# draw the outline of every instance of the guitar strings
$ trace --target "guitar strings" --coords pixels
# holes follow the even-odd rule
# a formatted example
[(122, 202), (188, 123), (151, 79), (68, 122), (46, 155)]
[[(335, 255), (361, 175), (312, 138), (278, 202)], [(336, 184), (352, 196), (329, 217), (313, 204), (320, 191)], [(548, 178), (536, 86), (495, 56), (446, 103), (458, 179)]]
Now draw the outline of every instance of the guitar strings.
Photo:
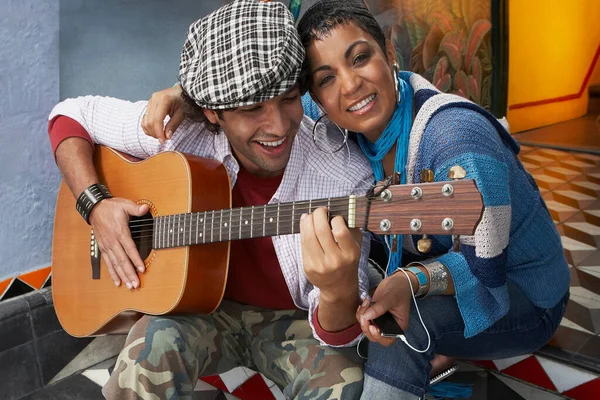
[[(213, 218), (213, 210), (206, 211), (176, 214), (136, 220), (132, 221), (129, 226), (131, 228), (137, 228), (141, 227), (154, 226), (155, 221), (159, 218), (169, 218), (174, 219), (183, 216), (185, 220), (187, 215), (196, 216), (196, 218), (204, 214), (207, 219)], [(269, 214), (269, 217), (276, 217), (277, 213), (277, 204), (269, 204), (266, 211), (264, 205), (254, 206), (254, 216), (253, 221), (257, 219), (261, 219)], [(225, 216), (235, 213), (239, 213), (240, 210), (251, 211), (252, 207), (244, 207), (240, 208), (235, 208), (219, 210), (214, 210), (214, 216), (221, 214)], [(336, 206), (343, 205), (342, 210), (347, 211), (348, 199), (344, 197), (341, 201), (337, 201), (341, 198), (334, 198), (329, 203), (330, 214)], [(327, 203), (327, 199), (320, 199), (318, 200), (298, 202), (294, 205), (299, 206), (308, 205), (314, 209), (328, 205), (326, 204), (316, 204), (320, 201)], [(300, 214), (306, 212), (310, 212), (310, 209), (304, 210), (297, 210), (294, 208), (290, 214), (284, 213), (289, 210), (291, 204), (287, 203), (284, 209), (280, 208), (279, 217)], [(399, 200), (395, 200), (395, 205), (401, 205), (415, 202), (416, 200), (411, 197), (404, 197)], [(441, 193), (427, 194), (428, 200), (448, 199), (449, 198)], [(366, 197), (358, 197), (359, 201)], [(360, 204), (361, 208), (365, 204)], [(378, 199), (378, 197), (374, 197), (373, 199)]]
[[(241, 210), (247, 211), (252, 209), (252, 207), (246, 207), (226, 209), (176, 214), (162, 216), (172, 218), (179, 216), (206, 214), (207, 216), (219, 213), (232, 213)], [(293, 208), (307, 205), (315, 209), (320, 207), (327, 206), (328, 199), (320, 199), (309, 201), (301, 201), (293, 203)], [(277, 204), (268, 204), (266, 211), (264, 205), (253, 206), (255, 215), (262, 215), (268, 213), (276, 213)], [(341, 204), (347, 207), (348, 203), (348, 198), (334, 198), (329, 200), (329, 208)], [(135, 220), (130, 223), (130, 228), (143, 226), (145, 222), (153, 221), (161, 216), (155, 218), (150, 218)], [(428, 199), (436, 200), (441, 198), (448, 199), (447, 196), (437, 192), (427, 194)], [(395, 200), (395, 204), (402, 204), (416, 201), (411, 197), (407, 197), (403, 196), (400, 200)], [(287, 203), (279, 208), (281, 216), (281, 210), (285, 211), (290, 209), (292, 203)], [(357, 201), (361, 201), (367, 197), (357, 197)], [(376, 200), (380, 197), (369, 197), (370, 200)], [(152, 222), (145, 225), (154, 225)], [(364, 205), (364, 203), (359, 205)]]
[[(134, 226), (137, 228), (152, 227), (148, 229), (132, 230), (132, 237), (136, 239), (141, 239), (150, 237), (154, 237), (153, 230), (154, 232), (154, 223), (144, 224)], [(287, 223), (294, 223), (299, 220), (301, 213), (282, 214), (280, 211), (279, 218), (280, 231), (282, 223), (285, 227)], [(238, 218), (236, 218), (231, 220), (231, 226), (226, 228), (228, 231), (236, 230), (237, 237), (241, 233), (247, 233), (253, 231), (248, 225), (237, 225)], [(209, 233), (213, 237), (217, 235), (223, 237), (223, 230), (219, 223), (217, 227), (213, 227), (207, 231), (203, 228), (203, 232), (206, 237)], [(257, 219), (257, 215), (259, 220), (263, 220), (266, 215), (264, 212), (264, 206), (259, 206), (255, 209), (255, 213), (253, 221)], [(436, 200), (441, 199), (447, 199), (449, 198), (441, 193), (436, 193), (427, 195), (428, 199)], [(397, 205), (401, 205), (415, 202), (415, 200), (409, 197), (409, 198), (404, 197), (401, 199), (395, 201)], [(177, 234), (185, 237), (189, 237), (190, 233), (196, 230), (190, 225), (190, 229), (184, 228), (184, 231)], [(329, 214), (334, 214), (340, 210), (335, 207), (330, 207)], [(347, 212), (347, 199), (343, 199), (344, 206), (341, 211)], [(265, 228), (265, 234), (268, 230), (270, 234), (272, 233), (273, 225)], [(224, 212), (228, 211), (231, 213), (241, 210), (239, 208), (235, 209), (222, 210)], [(207, 211), (206, 215), (210, 220), (212, 217), (212, 211)], [(317, 201), (308, 202), (307, 200), (304, 204), (312, 203), (317, 208), (321, 206), (314, 204)], [(262, 238), (262, 229), (259, 228), (255, 230), (257, 233), (261, 233)], [(198, 213), (189, 213), (197, 216), (205, 212), (200, 212)], [(294, 215), (294, 219), (287, 219), (287, 217), (291, 216)], [(222, 222), (222, 217), (214, 218), (215, 222), (218, 218)], [(155, 221), (154, 217), (153, 219), (146, 219), (146, 221)], [(215, 214), (222, 212), (220, 211), (215, 211)], [(229, 231), (225, 235), (229, 236)], [(146, 233), (151, 233), (148, 235), (143, 235)], [(169, 215), (168, 217), (173, 217), (173, 215)], [(178, 214), (181, 215), (188, 215), (186, 214)], [(267, 236), (273, 236), (271, 235), (264, 235)], [(331, 205), (334, 202), (330, 202)], [(206, 228), (205, 224), (203, 227)], [(227, 214), (225, 214), (226, 219)]]
[[(241, 223), (239, 218), (231, 219), (227, 222), (227, 215), (223, 218), (219, 217), (215, 217), (214, 220), (210, 217), (201, 223), (197, 220), (192, 222), (199, 222), (191, 224), (192, 221), (185, 221), (184, 231), (178, 234), (193, 232), (201, 225), (203, 226), (202, 232), (222, 232), (224, 227), (227, 230), (246, 230), (251, 231), (253, 227), (257, 233), (263, 229), (250, 225), (256, 222), (264, 223), (266, 217), (255, 215), (248, 224)], [(278, 219), (274, 214), (274, 224), (276, 219), (279, 226), (297, 222), (300, 222), (301, 213), (280, 214)], [(142, 229), (131, 229), (132, 237), (134, 233), (154, 232), (155, 223), (140, 225), (134, 227)], [(345, 206), (344, 208), (330, 208), (329, 214), (345, 216), (348, 210)], [(220, 226), (224, 218), (228, 226)], [(219, 221), (219, 226), (214, 226), (215, 221)], [(265, 226), (266, 229), (275, 229), (271, 226)], [(206, 226), (212, 223), (213, 227)], [(179, 226), (181, 229), (181, 222)]]
[[(308, 213), (309, 209), (303, 210), (294, 210), (294, 212), (288, 212), (284, 210), (277, 213), (276, 211), (264, 213), (255, 211), (253, 215), (245, 215), (250, 213), (241, 214), (235, 209), (231, 212), (223, 212), (222, 215), (216, 211), (213, 219), (212, 212), (198, 212), (182, 214), (177, 214), (144, 220), (149, 223), (135, 224), (130, 224), (130, 229), (148, 227), (153, 227), (159, 218), (170, 218), (172, 222), (188, 224), (192, 222), (196, 223), (200, 217), (207, 221), (221, 221), (228, 222), (227, 218), (233, 223), (238, 223), (241, 216), (244, 221), (262, 222), (270, 218), (277, 219), (284, 222), (286, 217), (299, 217), (303, 214)], [(336, 206), (328, 207), (328, 214), (335, 216), (339, 215), (346, 216), (348, 212), (347, 204), (342, 207)], [(183, 216), (183, 221), (180, 221), (181, 218), (177, 218), (178, 215)]]
[[(294, 204), (288, 203), (279, 207), (282, 210), (305, 206), (306, 205), (316, 208), (324, 206), (348, 205), (349, 199), (347, 198), (334, 198), (330, 200), (322, 199), (307, 201), (301, 201), (293, 203)], [(218, 210), (213, 210), (198, 212), (175, 214), (164, 216), (173, 218), (179, 215), (196, 214), (200, 214), (204, 213), (208, 214), (217, 213), (223, 213), (242, 210), (247, 211), (251, 211), (253, 207), (249, 206), (241, 207)], [(265, 211), (265, 206), (263, 205), (254, 206), (254, 212), (257, 213), (276, 212), (277, 204), (268, 204)], [(145, 222), (152, 221), (156, 218), (148, 218), (144, 219), (135, 220), (130, 223), (130, 227), (134, 227), (139, 222)], [(358, 197), (357, 200), (361, 200), (366, 197)]]

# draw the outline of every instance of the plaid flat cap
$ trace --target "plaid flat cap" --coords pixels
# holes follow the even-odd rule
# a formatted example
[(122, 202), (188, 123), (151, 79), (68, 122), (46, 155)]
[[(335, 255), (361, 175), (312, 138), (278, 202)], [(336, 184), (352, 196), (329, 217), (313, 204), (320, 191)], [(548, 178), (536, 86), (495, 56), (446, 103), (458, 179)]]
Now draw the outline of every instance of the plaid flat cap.
[(297, 82), (305, 53), (294, 24), (293, 17), (285, 5), (279, 2), (260, 2), (256, 0), (236, 0), (197, 21), (190, 26), (180, 60), (179, 81), (183, 89), (200, 107), (210, 109), (225, 109), (254, 104), (268, 100), (287, 91)]

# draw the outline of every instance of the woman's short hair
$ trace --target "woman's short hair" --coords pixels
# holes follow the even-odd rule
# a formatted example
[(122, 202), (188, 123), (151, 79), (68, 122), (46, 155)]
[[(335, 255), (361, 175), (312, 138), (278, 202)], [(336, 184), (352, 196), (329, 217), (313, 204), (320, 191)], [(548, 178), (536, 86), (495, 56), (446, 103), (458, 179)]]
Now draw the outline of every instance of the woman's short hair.
[[(298, 23), (298, 30), (301, 42), (306, 49), (314, 42), (328, 36), (332, 30), (339, 26), (352, 23), (359, 27), (374, 38), (386, 56), (386, 41), (384, 33), (381, 27), (362, 0), (320, 0), (308, 9)], [(310, 71), (307, 58), (304, 61), (301, 74), (301, 89), (303, 93), (310, 88), (311, 80)]]

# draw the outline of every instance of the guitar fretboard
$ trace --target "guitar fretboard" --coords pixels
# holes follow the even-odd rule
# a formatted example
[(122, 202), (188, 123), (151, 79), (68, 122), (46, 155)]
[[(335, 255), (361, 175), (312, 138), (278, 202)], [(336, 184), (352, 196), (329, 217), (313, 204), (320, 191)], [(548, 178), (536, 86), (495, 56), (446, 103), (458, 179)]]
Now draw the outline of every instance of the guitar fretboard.
[(163, 216), (154, 218), (153, 225), (153, 248), (157, 249), (253, 238), (283, 235), (299, 233), (299, 223), (302, 215), (313, 212), (316, 208), (327, 207), (330, 219), (339, 215), (344, 217), (350, 227), (362, 227), (365, 222), (365, 198), (349, 197), (322, 199), (256, 206)]

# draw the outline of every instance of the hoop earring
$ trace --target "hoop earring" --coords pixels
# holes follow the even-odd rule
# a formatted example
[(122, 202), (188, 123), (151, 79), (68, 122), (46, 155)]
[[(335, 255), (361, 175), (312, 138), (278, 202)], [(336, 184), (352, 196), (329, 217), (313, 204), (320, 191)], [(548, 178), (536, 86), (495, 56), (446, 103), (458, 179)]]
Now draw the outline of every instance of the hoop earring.
[(398, 75), (400, 70), (399, 66), (395, 61), (392, 65), (394, 82), (395, 84), (396, 98), (396, 102), (399, 102), (399, 95), (400, 97), (399, 88)]
[(318, 140), (316, 130), (319, 123), (323, 124), (325, 127), (325, 135), (328, 129), (326, 124), (321, 120), (328, 115), (324, 114), (318, 118), (313, 126), (312, 131), (313, 142), (319, 151), (329, 154), (333, 154), (339, 151), (346, 145), (348, 137), (348, 130), (346, 129), (342, 130), (337, 124), (330, 120), (330, 122), (334, 124), (342, 134), (344, 139), (342, 143), (334, 150), (332, 150), (326, 146), (323, 149), (323, 145), (319, 143), (320, 141)]

